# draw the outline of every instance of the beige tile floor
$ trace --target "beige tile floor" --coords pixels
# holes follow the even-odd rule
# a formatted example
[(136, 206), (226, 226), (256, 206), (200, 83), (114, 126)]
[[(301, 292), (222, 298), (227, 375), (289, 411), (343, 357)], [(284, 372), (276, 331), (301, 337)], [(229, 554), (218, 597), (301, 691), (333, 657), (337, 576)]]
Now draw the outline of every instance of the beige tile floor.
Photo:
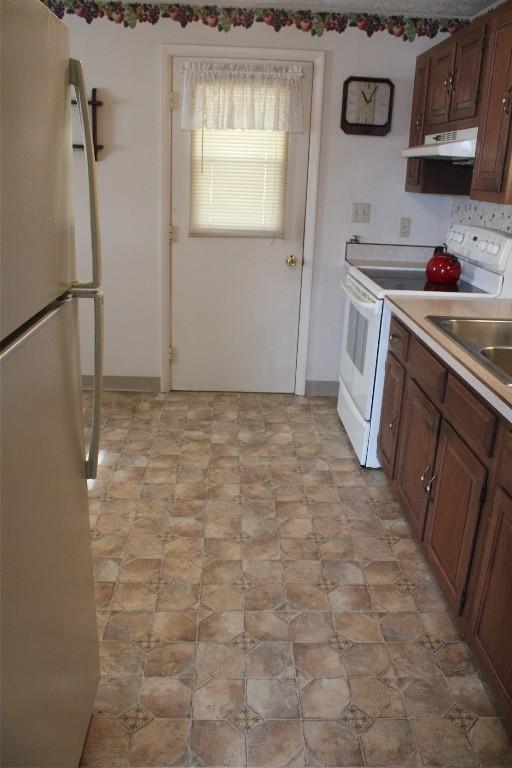
[(165, 395), (113, 393), (105, 396), (102, 468), (90, 492), (102, 674), (94, 715), (82, 761), (82, 766), (248, 766), (266, 768), (309, 766), (475, 766), (495, 768), (512, 765), (512, 752), (504, 730), (465, 643), (461, 641), (440, 594), (380, 471), (360, 470), (330, 399), (272, 395), (176, 393)]

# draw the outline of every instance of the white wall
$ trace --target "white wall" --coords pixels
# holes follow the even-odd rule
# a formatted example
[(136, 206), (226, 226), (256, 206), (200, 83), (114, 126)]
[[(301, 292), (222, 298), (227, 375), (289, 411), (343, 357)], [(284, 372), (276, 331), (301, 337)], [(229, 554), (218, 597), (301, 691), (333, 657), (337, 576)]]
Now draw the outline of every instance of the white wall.
[[(407, 145), (415, 56), (435, 43), (423, 39), (407, 44), (383, 32), (368, 40), (359, 30), (349, 30), (340, 36), (333, 32), (316, 39), (289, 27), (278, 34), (262, 23), (249, 30), (235, 29), (225, 35), (196, 23), (183, 30), (174, 21), (164, 19), (155, 26), (141, 25), (130, 31), (103, 19), (89, 25), (74, 17), (64, 17), (71, 30), (72, 52), (85, 63), (88, 87), (97, 86), (106, 105), (99, 111), (99, 139), (106, 146), (98, 166), (104, 265), (104, 282), (106, 317), (106, 375), (160, 377), (162, 310), (160, 298), (160, 170), (159, 166), (161, 114), (160, 93), (161, 43), (172, 43), (326, 50), (327, 54), (321, 163), (308, 369), (308, 380), (336, 380), (340, 341), (341, 301), (338, 286), (341, 275), (345, 242), (354, 231), (370, 242), (399, 242), (398, 229), (400, 215), (412, 218), (411, 238), (404, 243), (435, 244), (443, 240), (449, 223), (451, 198), (411, 194), (404, 191), (405, 161), (400, 158), (400, 149)], [(342, 83), (349, 75), (370, 75), (391, 78), (396, 87), (392, 131), (385, 137), (348, 136), (339, 129)], [(351, 201), (371, 203), (371, 223), (357, 226), (351, 222)], [(77, 212), (77, 240), (80, 265), (87, 263), (82, 211)], [(84, 350), (84, 372), (91, 372), (91, 356)], [(84, 338), (90, 336), (90, 321), (84, 322)], [(79, 174), (79, 208), (84, 183)]]

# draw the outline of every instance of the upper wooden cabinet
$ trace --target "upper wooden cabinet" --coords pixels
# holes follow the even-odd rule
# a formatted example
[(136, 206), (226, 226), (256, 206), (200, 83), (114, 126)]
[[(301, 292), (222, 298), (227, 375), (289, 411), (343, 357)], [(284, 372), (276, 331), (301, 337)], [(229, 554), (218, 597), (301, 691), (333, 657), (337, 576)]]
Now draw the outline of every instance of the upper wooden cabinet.
[(498, 8), (493, 15), (487, 76), (483, 88), (482, 120), (480, 125), (471, 191), (472, 198), (501, 203), (512, 203), (511, 144), (512, 77), (512, 2)]
[(454, 39), (456, 43), (455, 65), (452, 72), (451, 87), (450, 121), (456, 121), (469, 118), (473, 118), (477, 115), (480, 92), (480, 84), (483, 66), (484, 51), (486, 44), (487, 25), (483, 22), (472, 24), (457, 35)]
[[(487, 21), (482, 20), (472, 24), (460, 32), (431, 49), (417, 58), (414, 85), (410, 129), (409, 146), (422, 145), (425, 134), (474, 126), (478, 121), (478, 117), (481, 73), (483, 68)], [(472, 177), (472, 167), (430, 160), (408, 158), (405, 182), (406, 191), (445, 194), (464, 195), (469, 194)]]
[(428, 104), (426, 122), (427, 127), (436, 127), (449, 121), (452, 82), (455, 61), (456, 45), (452, 38), (433, 48), (430, 57), (430, 77), (428, 89)]
[(477, 117), (479, 92), (486, 35), (486, 24), (481, 21), (472, 24), (456, 35), (440, 44), (430, 51), (430, 77), (428, 89), (428, 106), (426, 118), (426, 128), (435, 128)]
[(440, 194), (469, 195), (476, 200), (508, 204), (512, 203), (512, 0), (502, 5), (473, 22), (459, 32), (435, 46), (417, 58), (410, 131), (410, 146), (422, 144), (425, 134), (443, 133), (460, 129), (479, 127), (474, 167), (427, 159), (408, 159), (405, 186), (407, 191)]
[[(427, 92), (430, 62), (430, 57), (428, 53), (421, 56), (417, 59), (414, 84), (412, 109), (409, 142), (410, 147), (419, 145), (423, 142), (425, 119)], [(406, 188), (412, 191), (420, 191), (423, 165), (422, 161), (416, 158), (410, 158), (407, 163), (406, 182)]]

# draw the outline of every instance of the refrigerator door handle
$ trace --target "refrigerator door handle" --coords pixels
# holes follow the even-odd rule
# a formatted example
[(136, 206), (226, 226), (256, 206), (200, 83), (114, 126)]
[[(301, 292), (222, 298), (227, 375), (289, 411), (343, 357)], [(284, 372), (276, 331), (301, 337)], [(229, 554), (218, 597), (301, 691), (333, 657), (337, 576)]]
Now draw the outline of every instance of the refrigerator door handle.
[(99, 290), (89, 290), (76, 287), (69, 292), (75, 297), (93, 299), (94, 303), (94, 373), (93, 396), (91, 429), (89, 449), (85, 464), (86, 479), (95, 479), (97, 475), (101, 421), (101, 407), (103, 372), (103, 293)]
[(79, 289), (95, 289), (101, 286), (101, 253), (98, 220), (95, 159), (92, 133), (89, 119), (88, 104), (83, 73), (82, 63), (76, 59), (70, 59), (69, 70), (69, 76), (70, 84), (74, 86), (82, 127), (88, 178), (91, 248), (92, 262), (92, 281), (84, 283), (76, 282), (75, 286)]

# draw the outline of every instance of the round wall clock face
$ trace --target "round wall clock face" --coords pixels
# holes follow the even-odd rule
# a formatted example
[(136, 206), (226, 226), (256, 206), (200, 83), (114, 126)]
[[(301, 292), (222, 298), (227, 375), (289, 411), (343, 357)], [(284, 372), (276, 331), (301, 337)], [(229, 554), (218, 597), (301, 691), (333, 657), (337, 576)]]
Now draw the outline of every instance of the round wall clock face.
[(341, 127), (346, 133), (357, 133), (375, 135), (385, 135), (390, 129), (394, 86), (390, 80), (378, 78), (351, 77), (346, 80), (344, 85)]

